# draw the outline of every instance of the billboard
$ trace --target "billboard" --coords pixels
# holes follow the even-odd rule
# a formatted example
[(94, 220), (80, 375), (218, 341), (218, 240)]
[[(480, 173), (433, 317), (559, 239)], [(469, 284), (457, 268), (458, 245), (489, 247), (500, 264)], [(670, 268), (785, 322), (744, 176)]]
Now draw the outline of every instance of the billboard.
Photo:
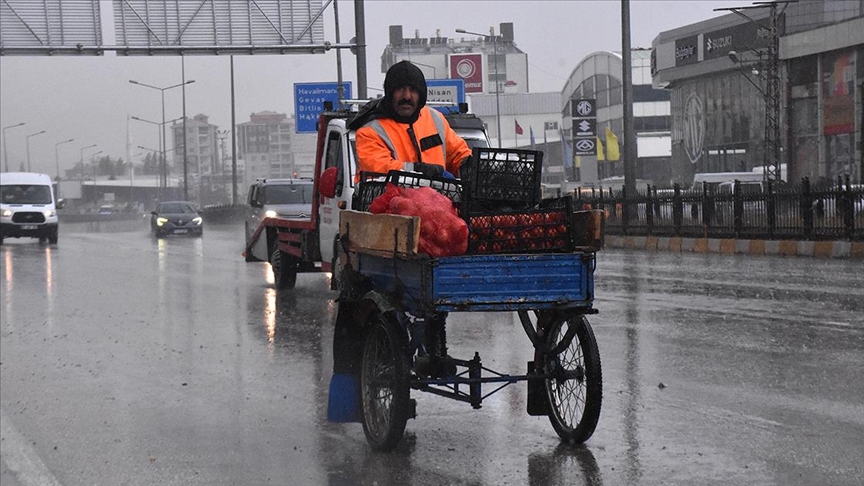
[(464, 85), (465, 93), (481, 93), (485, 92), (484, 85), (483, 53), (468, 53), (466, 54), (452, 54), (449, 56), (450, 68), (450, 77), (453, 79), (460, 79), (464, 81)]
[(705, 60), (726, 57), (730, 51), (735, 50), (741, 52), (751, 51), (768, 47), (770, 43), (770, 19), (761, 19), (753, 23), (744, 23), (710, 32), (703, 35), (702, 47), (702, 55)]
[(698, 61), (698, 49), (699, 43), (698, 36), (693, 35), (675, 40), (675, 66), (682, 66), (694, 64)]

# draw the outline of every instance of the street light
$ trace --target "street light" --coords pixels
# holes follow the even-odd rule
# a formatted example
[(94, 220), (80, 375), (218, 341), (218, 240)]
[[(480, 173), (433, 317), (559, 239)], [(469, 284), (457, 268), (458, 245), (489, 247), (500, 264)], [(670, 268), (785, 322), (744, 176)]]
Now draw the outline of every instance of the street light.
[(94, 144), (81, 148), (80, 150), (79, 161), (81, 168), (79, 181), (83, 182), (84, 173), (83, 154), (85, 150), (96, 147), (97, 145), (98, 144)]
[(93, 167), (93, 182), (94, 188), (95, 188), (97, 177), (95, 158), (95, 155), (105, 152), (102, 149), (91, 154), (90, 158), (91, 162), (91, 164)]
[(194, 83), (196, 80), (192, 80), (166, 87), (158, 87), (136, 81), (130, 79), (129, 83), (149, 88), (160, 91), (161, 95), (162, 121), (162, 126), (161, 133), (162, 137), (160, 150), (161, 150), (162, 159), (161, 164), (161, 174), (163, 185), (162, 187), (167, 187), (167, 179), (166, 152), (165, 121), (165, 103), (164, 92), (170, 89)]
[(6, 172), (10, 171), (9, 167), (8, 158), (6, 138), (6, 129), (13, 128), (26, 125), (22, 122), (17, 124), (3, 127), (3, 137), (4, 157)]
[(430, 65), (419, 62), (409, 59), (409, 63), (410, 62), (415, 65), (422, 66), (433, 69), (432, 70), (432, 79), (437, 79), (437, 70), (435, 66)]
[[(780, 122), (781, 110), (782, 84), (779, 69), (779, 40), (783, 15), (789, 3), (793, 3), (798, 0), (777, 0), (770, 2), (756, 2), (751, 6), (721, 8), (713, 9), (717, 11), (730, 11), (748, 21), (767, 41), (765, 52), (753, 50), (762, 62), (760, 67), (764, 72), (765, 89), (763, 91), (744, 73), (750, 83), (757, 87), (763, 96), (765, 104), (764, 150), (765, 166), (764, 175), (765, 181), (782, 181), (781, 156), (782, 147)], [(747, 15), (742, 11), (769, 8), (768, 23), (767, 27), (763, 26), (753, 18)], [(728, 54), (731, 61), (736, 64), (742, 64), (747, 63), (738, 52), (732, 51)], [(778, 6), (783, 8), (778, 13)], [(764, 77), (761, 72), (759, 76)]]
[(46, 130), (41, 130), (43, 131), (33, 133), (29, 135), (26, 136), (27, 158), (27, 168), (28, 172), (31, 172), (30, 154), (29, 145), (29, 140), (31, 137), (46, 133)]
[(55, 153), (56, 175), (56, 179), (59, 185), (60, 177), (59, 154), (58, 147), (63, 144), (72, 142), (75, 139), (69, 139), (64, 141), (58, 142), (55, 145)]
[(498, 147), (500, 150), (502, 136), (501, 132), (500, 105), (498, 77), (497, 54), (497, 35), (488, 35), (469, 31), (459, 28), (454, 31), (460, 33), (480, 36), (484, 37), (484, 41), (490, 37), (492, 37), (493, 43), (493, 54), (495, 78), (496, 115)]

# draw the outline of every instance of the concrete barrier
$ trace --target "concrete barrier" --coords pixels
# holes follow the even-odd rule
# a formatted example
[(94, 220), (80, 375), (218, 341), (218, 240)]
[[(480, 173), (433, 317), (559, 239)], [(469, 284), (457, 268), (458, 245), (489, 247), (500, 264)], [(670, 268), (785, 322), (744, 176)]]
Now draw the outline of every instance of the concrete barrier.
[(752, 240), (643, 236), (625, 236), (605, 235), (605, 247), (659, 251), (729, 254), (767, 255), (824, 258), (864, 259), (864, 242), (834, 241), (761, 240)]

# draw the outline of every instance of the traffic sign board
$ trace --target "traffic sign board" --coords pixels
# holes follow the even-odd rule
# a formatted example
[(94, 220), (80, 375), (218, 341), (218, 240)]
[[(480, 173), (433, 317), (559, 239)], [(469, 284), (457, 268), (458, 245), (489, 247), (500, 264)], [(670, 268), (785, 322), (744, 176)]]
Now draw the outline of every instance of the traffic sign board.
[[(323, 109), (324, 101), (331, 101), (336, 108), (340, 101), (339, 96), (338, 83), (333, 82), (325, 83), (294, 83), (296, 133), (316, 133), (316, 125), (319, 115)], [(351, 82), (343, 82), (344, 92), (343, 99), (351, 99)]]
[(447, 113), (452, 112), (455, 106), (458, 112), (458, 103), (465, 103), (465, 83), (463, 79), (433, 79), (426, 81), (427, 87), (427, 103), (446, 103), (447, 105), (432, 106), (442, 112)]

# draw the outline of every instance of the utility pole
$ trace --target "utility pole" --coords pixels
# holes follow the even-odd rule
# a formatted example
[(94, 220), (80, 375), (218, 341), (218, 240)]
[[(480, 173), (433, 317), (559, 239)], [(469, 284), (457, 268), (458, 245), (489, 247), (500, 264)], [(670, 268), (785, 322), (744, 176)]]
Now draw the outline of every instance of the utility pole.
[(621, 5), (622, 39), (622, 77), (623, 99), (623, 125), (624, 149), (623, 153), (624, 171), (624, 187), (627, 198), (636, 197), (636, 181), (637, 149), (636, 136), (634, 128), (633, 107), (632, 69), (629, 0), (622, 0)]
[[(765, 88), (761, 91), (763, 95), (765, 106), (765, 116), (763, 141), (764, 149), (764, 181), (769, 182), (775, 182), (782, 181), (781, 121), (782, 82), (779, 70), (779, 50), (780, 20), (783, 13), (790, 3), (797, 3), (797, 0), (779, 0), (768, 2), (756, 2), (753, 6), (719, 8), (714, 11), (730, 11), (747, 20), (754, 25), (758, 32), (767, 30), (768, 45), (765, 53), (757, 52), (764, 75)], [(766, 28), (744, 13), (743, 10), (764, 9), (769, 8), (768, 24)], [(742, 62), (736, 59), (735, 51), (731, 51), (730, 56), (734, 62)], [(778, 12), (778, 8), (782, 3), (782, 10)]]

